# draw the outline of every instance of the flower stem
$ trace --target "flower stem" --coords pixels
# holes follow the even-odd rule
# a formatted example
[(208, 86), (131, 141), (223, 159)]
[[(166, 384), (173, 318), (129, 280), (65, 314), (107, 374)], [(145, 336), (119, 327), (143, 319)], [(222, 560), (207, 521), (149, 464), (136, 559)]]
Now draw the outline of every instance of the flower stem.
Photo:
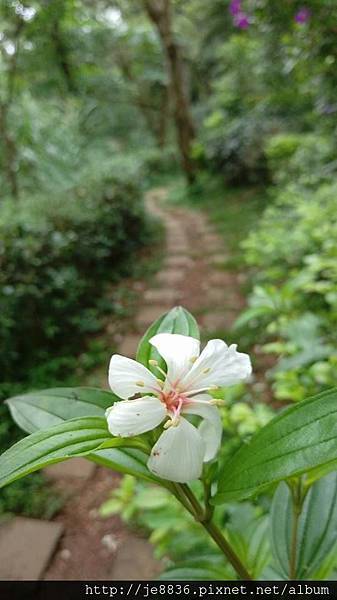
[(211, 494), (211, 484), (209, 481), (205, 480), (203, 482), (204, 490), (204, 494), (205, 512), (204, 521), (211, 521), (213, 516), (214, 510), (215, 507), (210, 504)]
[[(252, 580), (252, 578), (240, 559), (237, 555), (216, 524), (212, 520), (205, 518), (205, 512), (197, 499), (187, 484), (175, 484), (176, 496), (184, 506), (204, 528), (212, 538), (231, 564), (242, 580)], [(188, 500), (188, 504), (186, 503), (186, 499)]]
[(183, 492), (188, 499), (191, 506), (192, 506), (196, 520), (200, 521), (201, 523), (204, 519), (204, 511), (202, 507), (187, 484), (179, 484)]
[(207, 522), (200, 522), (203, 526), (208, 532), (223, 553), (236, 571), (242, 580), (252, 580), (251, 576), (229, 543), (223, 535), (220, 529), (211, 521)]
[(296, 578), (297, 562), (298, 529), (299, 525), (299, 520), (302, 512), (304, 496), (303, 493), (302, 481), (300, 478), (292, 488), (291, 486), (292, 506), (293, 511), (292, 518), (292, 523), (291, 538), (290, 547), (289, 570), (289, 579), (292, 580)]

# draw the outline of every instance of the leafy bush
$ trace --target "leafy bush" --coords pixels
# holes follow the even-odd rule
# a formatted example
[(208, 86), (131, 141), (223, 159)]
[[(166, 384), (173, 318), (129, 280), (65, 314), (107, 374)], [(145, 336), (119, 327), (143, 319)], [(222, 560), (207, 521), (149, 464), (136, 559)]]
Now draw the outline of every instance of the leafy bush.
[(146, 176), (147, 181), (151, 182), (151, 180), (157, 176), (163, 176), (171, 174), (176, 171), (179, 165), (176, 149), (169, 145), (161, 149), (157, 147), (144, 149), (142, 152), (140, 149), (138, 155), (141, 159), (142, 163), (142, 169)]
[(264, 149), (264, 140), (272, 126), (263, 116), (253, 112), (232, 118), (226, 111), (215, 111), (205, 120), (203, 135), (203, 140), (206, 160), (211, 168), (221, 173), (227, 182), (234, 185), (256, 183), (266, 180), (268, 176), (267, 165)]
[(282, 188), (276, 197), (276, 203), (267, 209), (257, 231), (251, 233), (244, 245), (247, 263), (256, 269), (254, 277), (255, 285), (250, 301), (250, 308), (239, 318), (238, 325), (250, 324), (258, 328), (260, 338), (266, 341), (263, 351), (280, 356), (277, 365), (270, 373), (274, 381), (276, 398), (288, 400), (302, 400), (306, 395), (336, 384), (337, 344), (336, 330), (337, 320), (337, 273), (336, 264), (337, 232), (337, 184), (324, 184), (315, 191), (295, 185)]
[(311, 187), (328, 180), (336, 173), (337, 163), (334, 159), (335, 153), (334, 144), (332, 138), (316, 134), (296, 134), (282, 133), (271, 137), (266, 144), (265, 152), (268, 160), (268, 163), (274, 182), (278, 184), (285, 184), (292, 181)]
[(264, 182), (268, 179), (268, 172), (265, 151), (266, 139), (272, 134), (280, 130), (280, 118), (276, 110), (268, 105), (269, 97), (260, 67), (263, 56), (263, 47), (260, 40), (248, 36), (232, 35), (229, 40), (217, 48), (218, 63), (212, 85), (212, 93), (208, 104), (201, 114), (204, 118), (200, 136), (207, 165), (213, 170), (222, 174), (227, 183), (235, 185)]
[[(0, 394), (0, 448), (5, 449), (20, 437), (19, 431), (10, 419), (7, 409), (1, 402), (9, 396), (20, 392), (27, 383), (36, 389), (49, 385), (65, 383), (81, 364), (81, 341), (86, 335), (98, 330), (103, 310), (107, 309), (103, 294), (105, 286), (113, 284), (133, 270), (136, 251), (151, 239), (153, 231), (144, 211), (138, 175), (138, 163), (131, 157), (125, 157), (123, 164), (118, 158), (110, 162), (109, 169), (106, 159), (95, 172), (88, 171), (79, 183), (64, 191), (25, 195), (13, 206), (13, 200), (5, 200), (0, 209), (0, 301), (2, 308), (0, 318), (0, 335), (4, 351), (0, 359), (1, 375)], [(19, 482), (10, 493), (6, 493), (0, 505), (0, 512), (19, 512), (33, 516), (45, 511), (53, 496), (44, 488), (43, 477), (32, 475), (26, 483)], [(115, 309), (110, 304), (109, 313)]]
[(14, 209), (11, 201), (2, 204), (0, 216), (1, 303), (3, 308), (0, 320), (1, 337), (6, 348), (0, 360), (3, 379), (14, 377), (17, 381), (35, 363), (64, 345), (64, 334), (67, 333), (67, 351), (75, 334), (89, 332), (97, 328), (96, 316), (91, 310), (101, 295), (104, 284), (114, 282), (131, 268), (135, 251), (146, 241), (147, 226), (137, 185), (130, 182), (121, 183), (107, 177), (96, 189), (95, 194), (88, 195), (85, 187), (78, 188), (72, 196), (37, 196), (25, 198)]

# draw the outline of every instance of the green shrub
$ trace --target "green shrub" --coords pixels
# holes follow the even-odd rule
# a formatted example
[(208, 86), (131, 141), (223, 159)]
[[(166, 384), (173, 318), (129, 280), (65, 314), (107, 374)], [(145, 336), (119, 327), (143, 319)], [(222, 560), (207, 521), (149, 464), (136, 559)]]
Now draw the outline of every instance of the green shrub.
[(264, 148), (264, 140), (274, 125), (263, 116), (253, 111), (233, 118), (225, 111), (215, 111), (206, 119), (202, 135), (205, 158), (211, 169), (222, 174), (226, 182), (232, 185), (239, 185), (265, 182), (268, 178), (267, 163)]
[(96, 189), (94, 194), (87, 195), (86, 189), (79, 188), (73, 195), (36, 196), (22, 199), (15, 207), (9, 200), (2, 205), (0, 215), (0, 260), (1, 264), (0, 291), (2, 310), (0, 320), (0, 335), (7, 352), (1, 354), (0, 365), (3, 379), (20, 379), (27, 371), (44, 357), (53, 355), (65, 345), (65, 333), (68, 354), (75, 338), (78, 345), (79, 334), (97, 329), (95, 314), (90, 310), (101, 296), (105, 283), (115, 283), (120, 276), (128, 272), (134, 260), (134, 253), (146, 240), (147, 226), (138, 189), (132, 182), (123, 183), (105, 179)]
[(317, 134), (304, 134), (282, 133), (271, 137), (266, 144), (265, 151), (268, 161), (268, 165), (274, 182), (278, 184), (286, 184), (293, 181), (309, 187), (312, 187), (329, 180), (336, 173), (337, 165), (334, 159), (335, 153), (334, 143), (331, 137), (327, 137)]
[[(104, 289), (108, 285), (115, 284), (122, 276), (130, 274), (137, 266), (135, 258), (137, 251), (152, 239), (153, 228), (144, 211), (139, 180), (139, 164), (130, 156), (123, 159), (117, 157), (109, 163), (102, 162), (99, 170), (88, 171), (78, 184), (56, 193), (51, 191), (33, 195), (23, 194), (17, 203), (8, 199), (0, 206), (0, 335), (3, 351), (0, 358), (1, 379), (0, 386), (0, 446), (3, 451), (22, 435), (11, 419), (3, 401), (9, 396), (20, 392), (28, 386), (33, 389), (66, 383), (80, 368), (85, 358), (83, 342), (100, 327), (102, 313), (107, 311)], [(25, 482), (19, 482), (1, 499), (0, 512), (17, 512), (33, 516), (48, 513), (48, 504), (57, 509), (57, 499), (46, 488), (42, 477), (34, 475)], [(115, 307), (109, 304), (108, 311), (113, 312)]]
[(337, 184), (324, 184), (315, 191), (292, 185), (280, 190), (275, 203), (267, 209), (256, 232), (252, 232), (244, 244), (247, 263), (254, 268), (254, 289), (249, 302), (249, 308), (238, 321), (238, 325), (250, 325), (257, 328), (256, 334), (260, 341), (265, 343), (263, 350), (279, 357), (275, 367), (269, 373), (272, 378), (276, 399), (299, 401), (310, 394), (337, 384), (337, 266)]
[(150, 181), (157, 176), (164, 176), (176, 172), (179, 166), (179, 160), (176, 148), (170, 145), (168, 145), (163, 148), (155, 147), (147, 148), (142, 151), (140, 150), (138, 154), (141, 159), (143, 172), (146, 176), (146, 180)]

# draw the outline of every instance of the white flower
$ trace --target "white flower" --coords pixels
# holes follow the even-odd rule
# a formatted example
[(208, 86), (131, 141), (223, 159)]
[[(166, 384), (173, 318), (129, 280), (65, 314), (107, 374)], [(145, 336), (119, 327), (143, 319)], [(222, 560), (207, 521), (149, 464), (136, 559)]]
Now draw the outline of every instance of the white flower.
[[(144, 366), (136, 361), (119, 355), (112, 355), (109, 370), (109, 383), (112, 391), (125, 401), (116, 403), (106, 411), (109, 430), (115, 436), (132, 437), (154, 429), (165, 420), (164, 430), (152, 449), (148, 464), (148, 469), (161, 478), (183, 483), (199, 478), (202, 471), (203, 462), (213, 459), (218, 451), (221, 442), (222, 426), (220, 415), (215, 402), (207, 392), (218, 387), (234, 384), (246, 379), (251, 374), (251, 363), (248, 355), (236, 351), (236, 345), (227, 346), (223, 340), (210, 340), (200, 355), (200, 342), (192, 337), (176, 334), (162, 333), (155, 336), (149, 340), (165, 361), (167, 366), (167, 373), (160, 369), (156, 361), (150, 361), (151, 365), (156, 367), (162, 379), (156, 378), (154, 374)], [(184, 417), (188, 415), (196, 415), (201, 418), (201, 423), (197, 428)]]

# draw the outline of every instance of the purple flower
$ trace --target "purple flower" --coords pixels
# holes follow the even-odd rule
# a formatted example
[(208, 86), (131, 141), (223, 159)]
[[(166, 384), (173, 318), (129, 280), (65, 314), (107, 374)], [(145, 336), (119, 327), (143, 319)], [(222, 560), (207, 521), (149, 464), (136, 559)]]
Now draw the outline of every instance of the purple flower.
[(250, 22), (248, 15), (242, 12), (240, 12), (234, 16), (234, 25), (239, 28), (245, 30), (249, 28)]
[(238, 15), (241, 11), (241, 0), (231, 0), (229, 7), (230, 13), (234, 16)]
[(301, 7), (303, 8), (299, 9), (294, 18), (295, 20), (298, 24), (306, 24), (309, 20), (311, 15), (310, 10), (306, 7)]

